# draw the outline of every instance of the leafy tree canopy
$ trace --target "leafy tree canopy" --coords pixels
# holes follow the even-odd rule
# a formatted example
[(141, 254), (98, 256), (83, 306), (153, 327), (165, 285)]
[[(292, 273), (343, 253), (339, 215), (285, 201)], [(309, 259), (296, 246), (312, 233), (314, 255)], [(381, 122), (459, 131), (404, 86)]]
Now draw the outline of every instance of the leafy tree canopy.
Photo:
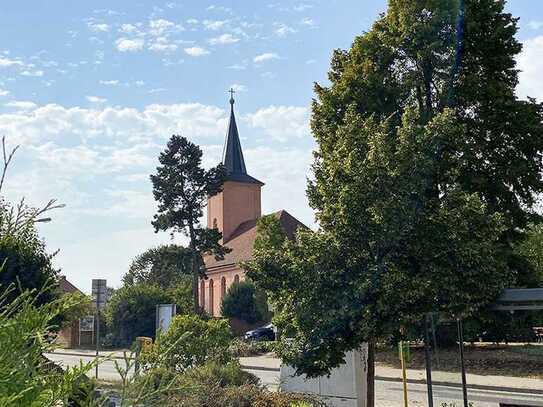
[(259, 308), (257, 301), (257, 294), (255, 285), (252, 283), (244, 280), (243, 282), (235, 283), (230, 286), (222, 302), (221, 309), (221, 315), (230, 318), (237, 318), (249, 323), (253, 323), (262, 320), (264, 316)]
[(349, 51), (335, 50), (329, 74), (330, 86), (316, 85), (311, 126), (317, 145), (313, 167), (314, 178), (308, 185), (308, 196), (321, 228), (317, 233), (300, 229), (296, 240), (277, 243), (273, 229), (263, 237), (248, 268), (248, 276), (269, 292), (277, 315), (275, 321), (290, 340), (284, 342), (279, 352), (286, 362), (313, 376), (325, 373), (342, 362), (344, 352), (356, 348), (362, 342), (393, 332), (433, 311), (461, 317), (472, 315), (495, 298), (505, 286), (514, 283), (517, 270), (513, 248), (519, 232), (534, 215), (535, 195), (543, 190), (540, 174), (543, 145), (542, 106), (533, 100), (521, 101), (514, 96), (517, 77), (515, 58), (521, 48), (515, 37), (517, 20), (504, 11), (504, 1), (482, 0), (452, 1), (444, 0), (390, 0), (388, 12), (377, 20), (370, 31), (356, 38)]
[(181, 246), (172, 244), (152, 248), (137, 256), (132, 262), (127, 273), (123, 278), (123, 284), (130, 285), (144, 283), (157, 285), (165, 289), (175, 287), (180, 280), (191, 273), (191, 251)]
[(109, 327), (115, 338), (116, 345), (124, 346), (129, 345), (139, 336), (155, 337), (156, 328), (156, 305), (166, 303), (171, 303), (172, 299), (169, 293), (157, 286), (142, 284), (125, 286), (117, 290), (107, 304), (105, 311), (106, 320)]

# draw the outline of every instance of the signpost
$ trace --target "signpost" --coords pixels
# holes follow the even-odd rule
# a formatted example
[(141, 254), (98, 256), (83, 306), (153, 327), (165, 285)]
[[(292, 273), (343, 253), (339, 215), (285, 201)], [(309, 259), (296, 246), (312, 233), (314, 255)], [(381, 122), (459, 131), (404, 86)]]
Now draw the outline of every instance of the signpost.
[[(107, 283), (105, 279), (92, 279), (92, 297), (96, 312), (96, 352), (96, 359), (98, 359), (99, 353), (100, 324), (100, 312), (105, 306), (107, 299)], [(95, 377), (98, 379), (98, 363), (96, 363)]]
[(176, 314), (176, 304), (158, 304), (156, 307), (156, 335), (158, 335), (160, 331), (166, 331), (169, 327), (173, 318)]
[(84, 332), (91, 332), (92, 335), (94, 335), (95, 328), (94, 327), (94, 315), (90, 315), (80, 318), (79, 323), (79, 340), (78, 344), (81, 345), (81, 333)]

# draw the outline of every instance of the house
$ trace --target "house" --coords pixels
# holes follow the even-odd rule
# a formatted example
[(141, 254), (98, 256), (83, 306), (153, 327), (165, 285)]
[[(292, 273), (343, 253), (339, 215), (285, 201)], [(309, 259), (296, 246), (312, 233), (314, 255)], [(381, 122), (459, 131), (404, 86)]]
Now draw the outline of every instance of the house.
[[(227, 178), (223, 186), (222, 192), (208, 199), (207, 227), (216, 228), (223, 234), (222, 244), (232, 250), (221, 260), (217, 260), (211, 255), (204, 257), (207, 279), (200, 279), (199, 294), (200, 306), (213, 316), (220, 316), (221, 302), (231, 284), (245, 280), (245, 272), (240, 268), (239, 263), (244, 261), (251, 260), (256, 236), (257, 221), (261, 216), (261, 189), (264, 183), (248, 174), (245, 164), (234, 113), (234, 98), (230, 97), (230, 119), (223, 152), (223, 158), (222, 162), (227, 171)], [(297, 228), (304, 225), (286, 211), (282, 210), (274, 214), (279, 220), (287, 236), (292, 239)]]
[[(80, 343), (79, 326), (79, 321), (77, 318), (68, 325), (63, 327), (58, 334), (57, 341), (64, 346), (70, 348), (75, 348), (79, 347)], [(84, 295), (81, 291), (70, 282), (68, 281), (64, 275), (60, 275), (58, 279), (58, 284), (59, 290), (62, 295), (77, 293)]]

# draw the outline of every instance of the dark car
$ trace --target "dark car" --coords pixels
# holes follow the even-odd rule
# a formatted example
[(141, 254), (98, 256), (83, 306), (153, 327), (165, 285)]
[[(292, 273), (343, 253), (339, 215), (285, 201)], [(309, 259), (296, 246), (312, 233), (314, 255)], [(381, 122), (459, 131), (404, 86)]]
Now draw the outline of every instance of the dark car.
[(268, 324), (268, 325), (260, 327), (250, 331), (247, 331), (244, 336), (244, 340), (263, 341), (275, 341), (275, 333), (274, 328), (272, 324)]

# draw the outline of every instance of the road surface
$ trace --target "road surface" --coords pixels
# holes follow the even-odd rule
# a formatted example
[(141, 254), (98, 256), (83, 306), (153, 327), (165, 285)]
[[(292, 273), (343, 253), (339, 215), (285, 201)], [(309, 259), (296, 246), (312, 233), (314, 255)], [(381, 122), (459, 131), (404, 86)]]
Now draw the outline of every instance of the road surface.
[[(498, 407), (500, 402), (513, 404), (543, 406), (543, 394), (531, 394), (524, 392), (519, 392), (488, 390), (480, 390), (470, 389), (468, 393), (470, 402), (473, 402), (474, 407)], [(377, 407), (403, 407), (403, 391), (401, 382), (385, 380), (377, 380), (375, 386)], [(455, 402), (457, 406), (463, 406), (461, 388), (448, 386), (434, 386), (434, 406), (439, 407), (443, 403)], [(409, 406), (427, 406), (426, 385), (409, 383), (408, 388)], [(246, 369), (258, 377), (264, 385), (271, 389), (277, 389), (279, 382), (279, 372), (274, 370), (260, 370)], [(64, 366), (74, 366), (79, 365), (81, 361), (86, 362), (92, 361), (92, 357), (75, 355), (57, 354), (47, 354), (50, 359)], [(114, 360), (104, 360), (99, 367), (99, 378), (104, 380), (115, 381), (120, 379)], [(124, 368), (125, 364), (123, 360), (116, 359), (117, 363)], [(94, 369), (90, 372), (94, 375)]]

